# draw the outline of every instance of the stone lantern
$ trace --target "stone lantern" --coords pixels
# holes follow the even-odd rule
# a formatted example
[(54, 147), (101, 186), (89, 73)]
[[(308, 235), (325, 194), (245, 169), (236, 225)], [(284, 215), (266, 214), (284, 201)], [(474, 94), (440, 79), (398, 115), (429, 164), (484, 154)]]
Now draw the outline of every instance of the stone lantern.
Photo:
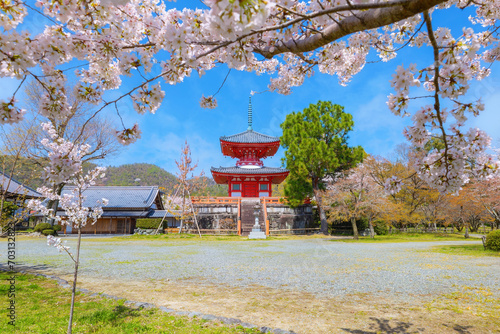
[(266, 239), (266, 235), (265, 232), (261, 231), (260, 225), (259, 222), (260, 209), (262, 208), (258, 204), (254, 206), (254, 209), (255, 223), (249, 235), (249, 239)]

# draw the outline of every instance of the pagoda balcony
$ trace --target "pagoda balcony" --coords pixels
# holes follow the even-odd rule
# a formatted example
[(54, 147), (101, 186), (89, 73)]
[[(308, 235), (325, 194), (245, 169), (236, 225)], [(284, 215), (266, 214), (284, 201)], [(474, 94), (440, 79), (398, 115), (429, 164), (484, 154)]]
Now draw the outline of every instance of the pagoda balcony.
[(237, 161), (236, 166), (245, 168), (250, 168), (254, 167), (255, 168), (264, 166), (263, 162), (257, 157), (255, 156), (253, 156), (249, 155), (251, 156), (246, 156), (242, 158)]

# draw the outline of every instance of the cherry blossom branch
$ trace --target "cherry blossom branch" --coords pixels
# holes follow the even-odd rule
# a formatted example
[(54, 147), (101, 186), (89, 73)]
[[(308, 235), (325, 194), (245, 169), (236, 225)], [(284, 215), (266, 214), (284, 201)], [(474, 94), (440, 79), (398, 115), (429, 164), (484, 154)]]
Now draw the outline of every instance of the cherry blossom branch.
[[(269, 59), (277, 55), (285, 52), (300, 53), (312, 51), (337, 39), (359, 31), (376, 28), (399, 21), (417, 14), (436, 5), (446, 1), (447, 0), (398, 0), (379, 3), (360, 4), (342, 5), (309, 14), (305, 14), (299, 18), (280, 24), (265, 28), (252, 30), (252, 32), (239, 36), (235, 39), (219, 43), (213, 48), (196, 56), (196, 59), (207, 56), (220, 49), (255, 35), (287, 28), (303, 21), (330, 14), (346, 11), (358, 10), (381, 9), (374, 12), (368, 11), (358, 18), (354, 17), (354, 22), (352, 16), (346, 17), (346, 22), (336, 22), (336, 25), (332, 25), (327, 27), (320, 33), (299, 40), (291, 39), (287, 42), (282, 42), (281, 45), (274, 45), (261, 49), (254, 47), (253, 51)], [(212, 42), (205, 42), (200, 44), (210, 45)]]
[[(377, 28), (397, 22), (415, 15), (446, 1), (447, 0), (407, 0), (403, 1), (392, 1), (381, 3), (358, 5), (348, 5), (338, 6), (324, 11), (320, 11), (308, 15), (308, 19), (336, 12), (350, 10), (367, 10), (360, 13), (357, 17), (351, 16), (345, 18), (337, 24), (331, 25), (323, 29), (322, 33), (309, 36), (297, 41), (289, 41), (267, 47), (261, 50), (255, 49), (256, 52), (267, 58), (271, 58), (276, 55), (286, 52), (290, 52), (295, 53), (312, 51), (338, 39), (356, 32)], [(282, 29), (299, 22), (304, 19), (299, 18), (278, 26), (266, 28), (265, 31)], [(368, 9), (378, 9), (372, 11)]]
[(279, 8), (284, 11), (294, 15), (302, 18), (303, 19), (307, 19), (307, 15), (300, 13), (288, 8), (278, 4), (276, 4), (276, 7)]
[(27, 76), (25, 75), (20, 83), (16, 89), (12, 96), (12, 98), (13, 100), (15, 96), (23, 84), (27, 78)]
[(228, 77), (231, 72), (231, 69), (229, 69), (222, 83), (216, 92), (211, 96), (215, 97), (220, 91), (224, 85)]
[(378, 45), (382, 44), (381, 43), (377, 41), (374, 46), (379, 50), (385, 51), (388, 52), (396, 52), (402, 49), (408, 45), (413, 41), (415, 37), (420, 31), (424, 25), (425, 23), (425, 21), (421, 23), (421, 25), (415, 31), (412, 35), (413, 36), (409, 37), (408, 41), (401, 46), (397, 48), (392, 50), (386, 49)]
[[(441, 115), (439, 93), (439, 48), (436, 41), (433, 30), (432, 25), (431, 19), (427, 10), (423, 12), (429, 39), (433, 48), (434, 64), (434, 76), (433, 80), (434, 86), (434, 108), (439, 123), (439, 127), (442, 133), (442, 139), (444, 143), (444, 155), (442, 156), (448, 157), (448, 144), (447, 139), (446, 132), (444, 128), (443, 120)], [(449, 167), (448, 163), (448, 159), (446, 158), (444, 162), (446, 166), (446, 176), (448, 176)]]
[(127, 96), (131, 96), (132, 93), (149, 83), (150, 83), (158, 79), (167, 74), (172, 72), (172, 70), (168, 70), (168, 71), (163, 72), (154, 77), (150, 79), (148, 79), (139, 85), (131, 89), (131, 90), (115, 99), (114, 100), (105, 102), (100, 108), (95, 111), (93, 115), (90, 116), (82, 126), (82, 131), (75, 141), (76, 142), (77, 142), (83, 133), (83, 131), (90, 121), (96, 117), (103, 109), (112, 104), (115, 104)]

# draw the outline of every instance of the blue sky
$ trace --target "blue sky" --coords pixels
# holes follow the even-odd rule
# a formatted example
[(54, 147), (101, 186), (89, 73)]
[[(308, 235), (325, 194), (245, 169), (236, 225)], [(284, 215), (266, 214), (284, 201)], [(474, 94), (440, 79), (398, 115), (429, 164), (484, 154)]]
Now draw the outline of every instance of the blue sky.
[[(191, 148), (193, 160), (208, 174), (211, 166), (232, 166), (237, 161), (221, 155), (219, 141), (220, 136), (235, 134), (246, 130), (249, 91), (265, 91), (270, 77), (232, 70), (225, 84), (217, 96), (218, 105), (217, 109), (202, 109), (199, 104), (201, 96), (215, 94), (229, 70), (223, 65), (200, 78), (196, 75), (175, 86), (169, 86), (162, 81), (162, 87), (166, 94), (163, 104), (155, 115), (139, 115), (133, 111), (130, 99), (120, 102), (120, 110), (126, 125), (130, 126), (138, 122), (142, 130), (142, 137), (138, 142), (126, 147), (118, 154), (105, 160), (101, 164), (115, 166), (130, 163), (153, 163), (175, 174), (176, 170), (175, 160), (179, 159), (181, 147), (187, 139)], [(397, 66), (401, 64), (407, 66), (411, 63), (428, 64), (432, 55), (430, 50), (403, 49), (397, 58), (387, 63), (368, 64), (346, 87), (340, 86), (336, 77), (319, 74), (307, 79), (305, 85), (293, 89), (293, 93), (287, 96), (266, 92), (252, 96), (254, 131), (276, 136), (281, 136), (280, 126), (289, 112), (301, 110), (319, 100), (328, 100), (344, 106), (346, 111), (354, 116), (355, 126), (350, 138), (350, 145), (361, 145), (369, 154), (389, 156), (397, 146), (405, 141), (402, 132), (404, 127), (410, 124), (410, 119), (393, 116), (386, 106), (387, 96), (393, 91), (389, 82)], [(468, 124), (484, 129), (492, 136), (495, 146), (499, 146), (500, 134), (500, 114), (497, 109), (500, 104), (500, 68), (497, 64), (492, 67), (492, 76), (471, 86), (469, 97), (482, 97), (487, 109), (478, 118), (471, 120)], [(0, 98), (7, 99), (16, 87), (15, 79), (0, 79)], [(461, 29), (455, 15), (436, 16), (445, 24), (451, 23), (454, 29)], [(265, 164), (269, 166), (280, 166), (282, 153), (282, 148), (275, 157), (266, 159)], [(119, 125), (114, 109), (109, 109), (104, 115)], [(123, 92), (135, 82), (129, 80), (124, 83)], [(120, 95), (120, 90), (107, 95)], [(32, 25), (29, 29), (41, 29)], [(186, 3), (200, 3), (194, 0)]]

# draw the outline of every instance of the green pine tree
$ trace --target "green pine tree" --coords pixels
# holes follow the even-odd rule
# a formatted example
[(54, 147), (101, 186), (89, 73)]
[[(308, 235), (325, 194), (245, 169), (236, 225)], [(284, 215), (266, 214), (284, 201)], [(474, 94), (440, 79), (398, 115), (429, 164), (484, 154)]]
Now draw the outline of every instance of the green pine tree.
[(322, 196), (328, 179), (336, 173), (349, 169), (361, 162), (365, 153), (361, 146), (353, 147), (348, 146), (348, 132), (352, 130), (354, 123), (351, 115), (345, 112), (342, 106), (328, 102), (318, 101), (318, 104), (312, 104), (301, 112), (294, 112), (288, 115), (281, 125), (283, 132), (281, 139), (281, 144), (285, 150), (285, 156), (282, 162), (290, 172), (285, 188), (285, 194), (291, 205), (298, 205), (306, 198), (314, 195), (317, 202), (321, 223), (321, 232), (328, 235), (328, 225), (323, 205)]

